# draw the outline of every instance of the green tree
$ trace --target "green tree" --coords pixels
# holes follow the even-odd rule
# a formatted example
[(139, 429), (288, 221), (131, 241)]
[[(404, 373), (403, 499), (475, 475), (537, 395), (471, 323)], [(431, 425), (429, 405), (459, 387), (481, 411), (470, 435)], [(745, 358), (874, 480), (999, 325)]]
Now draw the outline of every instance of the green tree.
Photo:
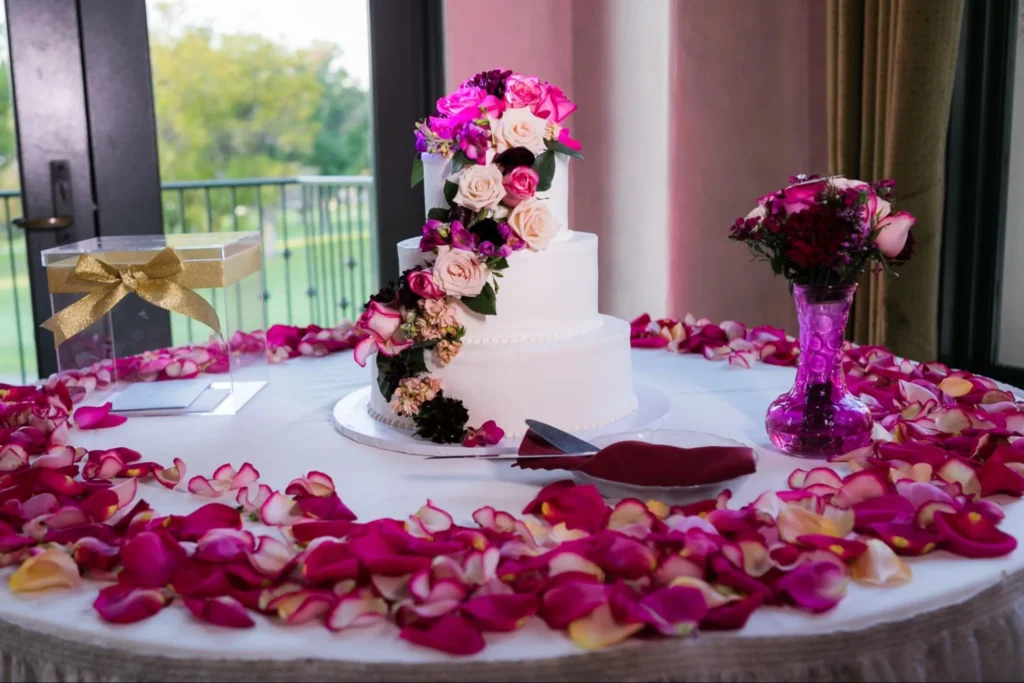
[(316, 120), (320, 127), (317, 133), (312, 155), (308, 163), (326, 175), (368, 175), (370, 171), (370, 141), (369, 136), (370, 106), (368, 93), (352, 83), (349, 74), (337, 64), (338, 49), (325, 47), (326, 52), (317, 76), (323, 88), (323, 97), (316, 113)]
[(339, 61), (340, 51), (334, 44), (318, 43), (296, 50), (262, 35), (248, 33), (218, 34), (209, 26), (183, 25), (174, 4), (156, 4), (155, 27), (150, 42), (160, 154), (161, 177), (164, 181), (215, 178), (266, 177), (303, 173), (352, 174), (369, 173), (369, 106), (367, 93), (356, 86)]

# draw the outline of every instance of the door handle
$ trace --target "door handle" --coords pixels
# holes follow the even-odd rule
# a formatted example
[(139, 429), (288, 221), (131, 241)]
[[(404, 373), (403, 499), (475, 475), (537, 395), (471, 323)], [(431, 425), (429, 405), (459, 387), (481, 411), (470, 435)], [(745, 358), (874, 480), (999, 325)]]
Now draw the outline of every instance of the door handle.
[(72, 225), (73, 219), (68, 216), (56, 216), (50, 217), (33, 219), (19, 218), (13, 220), (12, 223), (17, 227), (27, 230), (52, 230), (68, 228)]

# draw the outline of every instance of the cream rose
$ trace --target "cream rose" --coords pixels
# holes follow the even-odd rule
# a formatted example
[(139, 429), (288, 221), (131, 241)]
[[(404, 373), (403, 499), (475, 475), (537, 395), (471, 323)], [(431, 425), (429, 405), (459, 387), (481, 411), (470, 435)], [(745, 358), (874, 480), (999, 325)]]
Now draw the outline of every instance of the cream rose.
[(480, 294), (489, 276), (489, 270), (479, 258), (470, 251), (443, 246), (438, 249), (438, 256), (432, 267), (434, 284), (448, 295), (453, 296), (472, 298)]
[(491, 119), (491, 125), (492, 133), (499, 153), (511, 148), (525, 147), (535, 154), (540, 154), (546, 150), (544, 139), (546, 133), (547, 121), (534, 115), (528, 108), (506, 110), (500, 119)]
[(457, 178), (458, 190), (454, 199), (455, 203), (473, 211), (495, 208), (505, 196), (506, 191), (503, 185), (503, 175), (497, 166), (489, 164), (485, 165), (473, 164), (462, 169)]
[(523, 201), (516, 206), (508, 217), (507, 222), (524, 241), (531, 250), (537, 251), (545, 249), (561, 227), (554, 218), (547, 207), (546, 202), (534, 197)]

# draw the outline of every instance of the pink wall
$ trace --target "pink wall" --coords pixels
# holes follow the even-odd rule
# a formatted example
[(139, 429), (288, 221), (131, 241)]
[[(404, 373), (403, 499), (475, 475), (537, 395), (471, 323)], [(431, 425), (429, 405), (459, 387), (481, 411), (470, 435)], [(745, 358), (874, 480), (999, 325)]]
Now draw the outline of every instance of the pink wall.
[(746, 248), (725, 238), (730, 224), (753, 208), (755, 198), (786, 185), (788, 174), (826, 172), (824, 8), (818, 0), (775, 0), (761, 3), (748, 0), (677, 0), (673, 4), (672, 30), (674, 47), (672, 141), (676, 161), (672, 166), (670, 271), (672, 275), (670, 307), (674, 315), (690, 311), (715, 319), (728, 318), (795, 328), (795, 317), (785, 281), (773, 276), (767, 263), (750, 263)]
[(444, 0), (446, 42), (447, 80), (450, 89), (469, 76), (480, 71), (501, 67), (512, 69), (523, 73), (540, 75), (571, 93), (573, 72), (571, 29), (573, 0)]
[[(772, 276), (767, 263), (750, 264), (745, 248), (726, 239), (730, 224), (750, 209), (756, 197), (784, 185), (790, 173), (826, 171), (824, 9), (819, 0), (662, 0), (517, 0), (514, 12), (506, 0), (446, 0), (447, 72), (450, 87), (477, 71), (500, 65), (541, 76), (562, 86), (582, 107), (568, 122), (584, 144), (587, 160), (572, 167), (572, 228), (601, 236), (602, 310), (625, 317), (648, 309), (653, 315), (686, 313), (796, 328), (785, 282)], [(622, 122), (632, 107), (644, 107), (644, 123), (635, 130)], [(659, 44), (667, 46), (661, 63), (637, 62), (635, 51), (647, 49), (656, 58)], [(500, 41), (486, 27), (494, 23), (501, 16)]]

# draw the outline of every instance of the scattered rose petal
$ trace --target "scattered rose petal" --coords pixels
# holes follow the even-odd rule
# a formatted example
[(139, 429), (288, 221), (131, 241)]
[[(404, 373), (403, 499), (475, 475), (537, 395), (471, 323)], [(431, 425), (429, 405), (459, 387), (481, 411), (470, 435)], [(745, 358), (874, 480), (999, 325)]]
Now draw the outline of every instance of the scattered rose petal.
[(256, 624), (248, 614), (244, 606), (231, 596), (221, 596), (207, 599), (201, 599), (185, 597), (183, 601), (187, 609), (199, 620), (218, 626), (230, 628), (251, 628)]
[(102, 589), (93, 604), (94, 608), (104, 621), (122, 624), (138, 622), (156, 614), (168, 604), (168, 600), (164, 593), (155, 589), (138, 588), (123, 584), (116, 584)]
[(9, 587), (12, 592), (21, 592), (40, 591), (58, 587), (78, 588), (81, 581), (77, 564), (71, 556), (61, 550), (53, 549), (48, 549), (27, 559), (9, 579)]
[(117, 426), (127, 421), (127, 417), (118, 415), (111, 414), (112, 403), (108, 402), (98, 407), (83, 406), (75, 410), (73, 418), (76, 426), (80, 429), (86, 430), (108, 428)]
[(878, 539), (866, 539), (867, 551), (859, 556), (850, 567), (850, 577), (855, 581), (862, 584), (882, 586), (909, 582), (912, 578), (911, 567), (903, 560), (884, 542)]

